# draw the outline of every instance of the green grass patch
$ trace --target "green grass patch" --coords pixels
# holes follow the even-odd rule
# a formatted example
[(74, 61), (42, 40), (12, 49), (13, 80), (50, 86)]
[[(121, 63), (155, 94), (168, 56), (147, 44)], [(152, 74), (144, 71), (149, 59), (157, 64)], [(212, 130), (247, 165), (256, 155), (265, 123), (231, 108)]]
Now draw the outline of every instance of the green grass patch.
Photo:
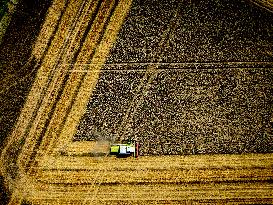
[(0, 18), (1, 20), (4, 15), (8, 10), (8, 4), (9, 0), (0, 0)]

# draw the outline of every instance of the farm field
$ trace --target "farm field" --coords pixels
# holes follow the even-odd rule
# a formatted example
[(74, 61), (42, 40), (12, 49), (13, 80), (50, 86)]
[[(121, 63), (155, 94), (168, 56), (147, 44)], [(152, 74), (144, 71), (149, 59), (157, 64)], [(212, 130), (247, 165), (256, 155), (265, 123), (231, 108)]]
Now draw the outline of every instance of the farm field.
[[(31, 85), (19, 117), (4, 145), (1, 155), (0, 166), (5, 185), (10, 193), (9, 204), (182, 204), (202, 203), (223, 204), (273, 204), (273, 115), (272, 111), (273, 93), (273, 72), (272, 37), (273, 15), (250, 2), (224, 1), (220, 3), (214, 0), (197, 2), (171, 1), (158, 1), (120, 0), (111, 1), (95, 0), (53, 0), (31, 52), (29, 63), (36, 72), (34, 81)], [(140, 143), (140, 158), (117, 158), (109, 155), (110, 143), (130, 138)], [(10, 89), (10, 82), (17, 74), (12, 68), (5, 75), (3, 81), (3, 94)], [(28, 74), (20, 80), (24, 81), (28, 78)]]
[(249, 202), (252, 203), (272, 203), (272, 154), (254, 154), (241, 156), (235, 155), (212, 155), (190, 156), (142, 157), (138, 159), (131, 158), (127, 159), (119, 159), (111, 157), (98, 158), (86, 157), (72, 157), (48, 158), (43, 162), (39, 162), (42, 166), (36, 169), (35, 176), (21, 177), (22, 182), (21, 193), (27, 200), (36, 204), (44, 204), (48, 203), (57, 204), (83, 203), (94, 204), (100, 203), (105, 204), (112, 203), (116, 204), (135, 203), (143, 204), (152, 202), (160, 204), (169, 203), (178, 204), (188, 202), (233, 203)]
[[(152, 0), (142, 5), (140, 1), (133, 1), (132, 6), (105, 63), (101, 68), (99, 77), (75, 132), (71, 137), (74, 141), (91, 140), (96, 140), (101, 137), (108, 138), (134, 139), (142, 144), (141, 155), (160, 155), (217, 154), (264, 153), (273, 151), (272, 126), (273, 119), (272, 110), (273, 95), (272, 86), (273, 73), (272, 64), (272, 35), (270, 31), (273, 25), (272, 18), (272, 13), (259, 9), (249, 2), (226, 1), (219, 4), (215, 1), (203, 1), (191, 3), (175, 1), (163, 1), (154, 5)], [(79, 71), (83, 69), (84, 65), (79, 65)]]

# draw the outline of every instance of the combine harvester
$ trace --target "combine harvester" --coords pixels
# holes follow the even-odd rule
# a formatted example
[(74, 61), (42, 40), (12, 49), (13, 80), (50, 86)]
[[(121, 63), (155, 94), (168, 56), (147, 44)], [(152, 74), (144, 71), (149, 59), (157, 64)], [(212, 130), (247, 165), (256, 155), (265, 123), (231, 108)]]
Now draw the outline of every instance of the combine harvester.
[(115, 155), (119, 158), (125, 158), (131, 156), (135, 157), (133, 158), (138, 158), (139, 154), (139, 143), (131, 140), (125, 140), (121, 142), (123, 143), (115, 143), (111, 145), (110, 150), (110, 155)]

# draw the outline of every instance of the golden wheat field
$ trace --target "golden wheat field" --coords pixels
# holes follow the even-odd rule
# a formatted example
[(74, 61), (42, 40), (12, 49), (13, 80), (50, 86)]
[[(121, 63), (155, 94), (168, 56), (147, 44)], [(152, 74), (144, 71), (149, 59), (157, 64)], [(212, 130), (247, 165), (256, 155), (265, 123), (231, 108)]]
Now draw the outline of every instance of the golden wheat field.
[[(206, 14), (198, 15), (198, 3), (194, 2), (170, 1), (157, 9), (157, 1), (111, 0), (53, 0), (48, 10), (32, 49), (30, 60), (35, 59), (36, 74), (19, 116), (3, 147), (1, 155), (1, 174), (4, 179), (4, 184), (9, 193), (9, 204), (168, 204), (273, 204), (273, 192), (272, 113), (272, 53), (267, 52), (273, 45), (259, 43), (256, 57), (249, 49), (258, 45), (239, 44), (245, 40), (248, 44), (252, 40), (240, 39), (238, 45), (228, 46), (221, 42), (228, 38), (227, 44), (231, 44), (232, 36), (217, 33), (213, 36), (219, 44), (220, 53), (215, 52), (210, 43), (198, 42), (203, 38), (200, 33), (209, 31), (212, 25), (202, 24), (201, 31), (196, 31), (196, 39), (182, 22), (182, 7), (189, 11), (184, 15), (193, 19), (203, 18)], [(123, 140), (131, 137), (141, 144), (139, 157), (119, 158), (108, 154), (113, 139)], [(257, 1), (252, 5), (251, 9), (256, 11), (254, 5), (264, 5), (269, 11), (272, 1)], [(14, 75), (10, 75), (3, 80), (3, 86), (8, 85)], [(115, 92), (110, 89), (116, 84), (122, 88)], [(190, 52), (187, 45), (193, 38), (196, 45), (190, 45)], [(192, 54), (200, 55), (192, 62)], [(144, 42), (132, 39), (132, 35), (136, 39), (145, 38)], [(182, 36), (177, 37), (175, 32), (183, 32)], [(233, 2), (230, 8), (235, 9), (237, 4)], [(184, 46), (177, 46), (181, 41), (185, 41)], [(214, 6), (223, 7), (212, 0)], [(168, 90), (165, 86), (177, 85)], [(208, 15), (215, 16), (213, 9)], [(142, 51), (134, 44), (143, 46)], [(197, 45), (203, 47), (201, 51), (197, 49)], [(125, 23), (135, 26), (124, 27)], [(102, 135), (97, 138), (94, 133), (98, 133)], [(206, 1), (199, 4), (207, 6)], [(142, 3), (149, 6), (141, 7)]]

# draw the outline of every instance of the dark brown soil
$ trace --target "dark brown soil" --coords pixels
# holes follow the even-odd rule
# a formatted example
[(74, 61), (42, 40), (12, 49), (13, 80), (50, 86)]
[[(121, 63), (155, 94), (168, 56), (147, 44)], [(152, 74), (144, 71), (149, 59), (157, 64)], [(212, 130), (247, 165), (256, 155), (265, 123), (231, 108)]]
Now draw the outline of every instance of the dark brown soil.
[[(273, 91), (272, 87), (273, 81), (272, 53), (273, 47), (273, 14), (246, 1), (164, 1), (160, 2), (151, 0), (143, 1), (135, 1), (107, 62), (112, 65), (105, 66), (82, 121), (74, 138), (76, 140), (93, 140), (100, 137), (117, 138), (121, 136), (138, 140), (141, 145), (141, 154), (145, 155), (229, 153), (273, 152), (272, 117)], [(146, 69), (154, 65), (157, 70), (144, 77)], [(150, 65), (149, 62), (162, 64)]]

